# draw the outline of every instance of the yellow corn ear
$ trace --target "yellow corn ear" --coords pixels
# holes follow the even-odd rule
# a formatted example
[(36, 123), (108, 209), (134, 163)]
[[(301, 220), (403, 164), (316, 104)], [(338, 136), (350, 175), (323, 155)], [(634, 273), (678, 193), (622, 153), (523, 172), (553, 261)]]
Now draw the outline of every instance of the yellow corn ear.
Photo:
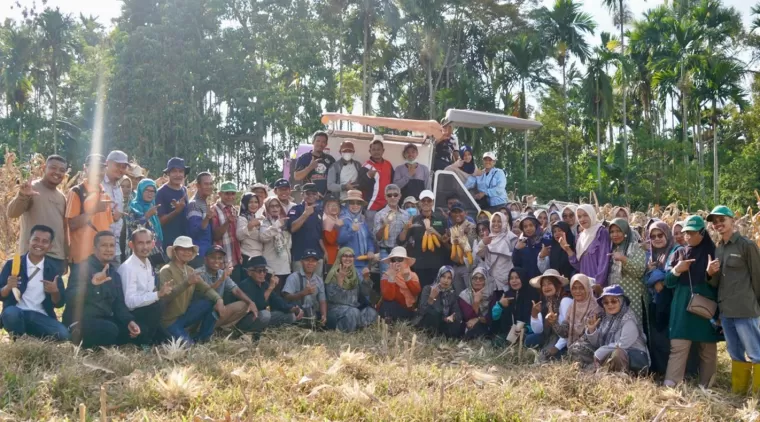
[(425, 252), (427, 251), (427, 247), (428, 235), (429, 234), (425, 233), (422, 238), (422, 251)]
[(428, 250), (432, 252), (435, 251), (435, 245), (433, 241), (434, 235), (430, 234), (428, 236)]
[(431, 235), (432, 240), (435, 245), (436, 248), (439, 248), (441, 245), (439, 240), (437, 236), (433, 235)]
[(456, 251), (457, 245), (455, 244), (453, 244), (451, 248), (450, 260), (454, 261), (456, 257)]
[(362, 255), (355, 258), (359, 261), (364, 261), (368, 260), (368, 256), (366, 255)]
[(16, 277), (19, 275), (21, 266), (21, 257), (19, 253), (13, 255), (11, 274), (12, 276)]
[(471, 251), (467, 251), (466, 253), (467, 259), (470, 265), (472, 265), (474, 263), (473, 256)]

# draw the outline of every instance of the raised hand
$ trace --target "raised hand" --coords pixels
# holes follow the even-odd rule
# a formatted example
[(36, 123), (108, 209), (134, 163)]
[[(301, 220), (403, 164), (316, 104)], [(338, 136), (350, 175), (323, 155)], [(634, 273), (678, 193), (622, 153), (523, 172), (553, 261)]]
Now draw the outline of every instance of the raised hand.
[(586, 327), (589, 334), (595, 332), (601, 321), (597, 314), (593, 314), (587, 319), (586, 323)]
[(674, 271), (678, 273), (682, 273), (687, 271), (690, 269), (690, 265), (696, 260), (692, 259), (686, 259), (688, 260), (683, 260), (679, 261), (677, 265), (674, 267)]
[(272, 275), (270, 279), (269, 289), (268, 290), (272, 291), (275, 289), (279, 282), (279, 277), (275, 275)]
[(19, 192), (21, 195), (29, 197), (30, 196), (38, 196), (39, 192), (35, 191), (29, 181), (25, 181), (20, 185), (19, 190)]
[(309, 282), (308, 282), (304, 290), (307, 294), (307, 295), (311, 295), (315, 293), (316, 293), (316, 287), (313, 283)]
[(310, 216), (314, 213), (315, 209), (315, 206), (311, 205), (312, 206), (307, 205), (304, 209), (303, 215)]
[(223, 274), (225, 278), (226, 279), (230, 277), (234, 270), (234, 266), (230, 263), (229, 262), (227, 266), (225, 269)]
[(511, 300), (513, 300), (512, 298), (505, 296), (501, 296), (503, 297), (499, 300), (499, 304), (500, 304), (502, 308), (507, 308), (509, 305)]
[(363, 279), (368, 280), (370, 279), (370, 271), (368, 267), (365, 267), (362, 271), (362, 275)]
[(337, 271), (336, 275), (336, 279), (339, 286), (342, 287), (344, 282), (347, 275), (347, 273), (345, 269), (341, 263), (340, 269)]
[(111, 280), (111, 277), (108, 277), (107, 273), (109, 268), (110, 264), (106, 264), (103, 268), (103, 270), (94, 274), (92, 278), (92, 284), (95, 285), (100, 285), (106, 282)]
[(433, 299), (433, 300), (437, 298), (440, 292), (440, 288), (436, 285), (435, 285), (431, 287), (429, 298)]
[(158, 292), (158, 297), (161, 298), (170, 295), (173, 289), (172, 286), (168, 283), (164, 283), (161, 287)]
[(180, 201), (174, 200), (172, 200), (171, 203), (172, 207), (176, 210), (181, 211), (185, 208), (186, 204), (186, 201), (184, 197), (179, 200)]
[(555, 312), (551, 311), (549, 312), (548, 312), (545, 319), (546, 319), (547, 324), (552, 325), (556, 323), (557, 321), (558, 316)]
[(544, 258), (548, 257), (551, 251), (551, 246), (542, 245), (541, 252), (540, 250), (539, 256), (540, 258)]
[(52, 294), (59, 292), (58, 286), (57, 283), (59, 277), (55, 276), (54, 280), (52, 281), (43, 280), (43, 284), (45, 293)]
[(158, 209), (160, 205), (161, 204), (156, 204), (147, 211), (144, 215), (145, 218), (148, 219), (157, 214)]
[(188, 283), (191, 285), (195, 285), (204, 281), (202, 279), (201, 276), (197, 273), (193, 272), (188, 278)]
[(372, 168), (368, 170), (367, 175), (370, 178), (374, 178), (376, 176), (377, 172), (377, 170), (373, 168)]
[(249, 229), (247, 230), (252, 230), (256, 228), (261, 226), (261, 222), (260, 220), (256, 218), (252, 218), (248, 223), (247, 228)]
[(532, 318), (537, 318), (541, 311), (541, 302), (532, 301), (533, 305), (531, 310), (531, 314)]
[(720, 266), (721, 264), (719, 259), (713, 259), (710, 254), (709, 256), (708, 254), (708, 262), (707, 271), (708, 275), (712, 276), (719, 272), (720, 270)]
[(527, 238), (523, 237), (520, 237), (515, 247), (515, 249), (520, 250), (526, 247), (527, 245)]

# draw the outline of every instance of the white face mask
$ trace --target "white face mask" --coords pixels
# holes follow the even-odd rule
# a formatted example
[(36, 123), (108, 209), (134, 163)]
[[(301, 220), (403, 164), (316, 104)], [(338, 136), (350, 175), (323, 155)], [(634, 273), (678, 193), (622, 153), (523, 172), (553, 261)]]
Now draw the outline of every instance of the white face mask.
[(408, 159), (407, 158), (406, 163), (412, 165), (417, 163), (416, 159)]
[(520, 216), (520, 212), (518, 211), (511, 211), (511, 215), (513, 219), (513, 220), (518, 218)]
[(348, 161), (350, 161), (352, 158), (354, 154), (354, 153), (349, 152), (345, 152), (341, 154), (343, 160)]

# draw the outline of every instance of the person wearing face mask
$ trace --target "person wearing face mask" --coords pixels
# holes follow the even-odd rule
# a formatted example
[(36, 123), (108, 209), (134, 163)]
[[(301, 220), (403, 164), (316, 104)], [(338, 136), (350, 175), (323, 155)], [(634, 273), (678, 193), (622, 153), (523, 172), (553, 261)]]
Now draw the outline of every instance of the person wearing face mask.
[(496, 210), (508, 202), (506, 193), (507, 179), (503, 170), (495, 167), (496, 159), (495, 153), (491, 152), (486, 152), (483, 156), (483, 160), (484, 168), (481, 175), (477, 176), (470, 176), (464, 186), (468, 189), (475, 189), (477, 192), (474, 197), (482, 209)]
[(415, 197), (410, 196), (403, 199), (403, 208), (409, 215), (411, 219), (417, 215), (418, 215), (417, 200)]
[(393, 184), (397, 185), (401, 190), (401, 197), (411, 196), (416, 197), (425, 189), (430, 189), (431, 180), (429, 168), (423, 164), (417, 162), (418, 152), (417, 145), (410, 143), (404, 147), (403, 156), (405, 163), (396, 167), (393, 179)]
[(327, 175), (327, 190), (337, 197), (341, 200), (345, 199), (349, 190), (357, 189), (362, 190), (371, 182), (366, 176), (367, 169), (362, 167), (360, 163), (353, 159), (355, 151), (354, 143), (348, 140), (342, 142), (339, 150), (341, 158), (336, 161), (329, 167)]

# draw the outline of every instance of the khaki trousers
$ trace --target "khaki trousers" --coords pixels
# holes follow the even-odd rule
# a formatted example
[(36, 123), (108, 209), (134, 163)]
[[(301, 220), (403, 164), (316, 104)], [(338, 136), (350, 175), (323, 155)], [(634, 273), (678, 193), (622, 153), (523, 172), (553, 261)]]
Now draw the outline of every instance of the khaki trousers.
[(215, 326), (217, 328), (230, 328), (244, 317), (248, 312), (248, 306), (245, 302), (241, 301), (238, 301), (224, 305), (226, 306), (227, 311), (225, 316), (217, 320)]
[[(692, 342), (691, 340), (677, 339), (670, 339), (670, 353), (665, 376), (665, 381), (671, 381), (676, 384), (680, 383), (683, 379)], [(708, 387), (717, 369), (717, 343), (697, 343), (698, 347), (700, 360), (699, 365), (699, 383), (703, 386)]]

